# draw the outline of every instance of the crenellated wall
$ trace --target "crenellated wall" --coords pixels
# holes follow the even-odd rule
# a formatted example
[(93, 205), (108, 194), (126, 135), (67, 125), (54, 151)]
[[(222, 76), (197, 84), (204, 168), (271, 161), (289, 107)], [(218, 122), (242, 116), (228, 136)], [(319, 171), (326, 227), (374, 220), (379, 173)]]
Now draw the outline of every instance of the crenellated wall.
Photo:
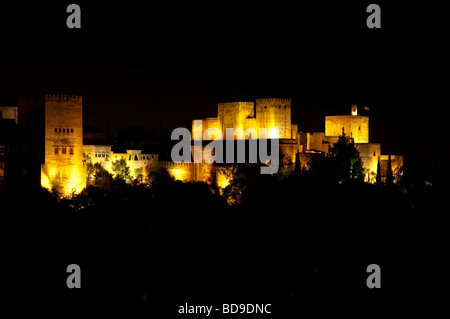
[[(218, 103), (218, 118), (209, 118), (201, 120), (202, 129), (199, 128), (200, 122), (193, 123), (193, 140), (199, 140), (201, 131), (201, 137), (205, 140), (217, 139), (220, 136), (225, 139), (248, 139), (251, 133), (252, 138), (260, 138), (260, 133), (259, 129), (263, 128), (267, 129), (268, 138), (293, 139), (297, 137), (298, 126), (291, 123), (291, 99), (284, 99), (271, 98), (269, 99), (256, 99), (256, 105), (252, 102), (236, 102)], [(235, 130), (235, 136), (226, 136), (226, 128), (231, 128)], [(204, 134), (207, 129), (212, 129), (209, 134)], [(279, 129), (277, 134), (275, 129)]]
[(355, 143), (369, 143), (369, 116), (349, 115), (343, 115), (339, 116), (325, 116), (325, 136), (338, 136), (342, 135), (343, 128), (345, 133), (348, 137), (353, 137)]

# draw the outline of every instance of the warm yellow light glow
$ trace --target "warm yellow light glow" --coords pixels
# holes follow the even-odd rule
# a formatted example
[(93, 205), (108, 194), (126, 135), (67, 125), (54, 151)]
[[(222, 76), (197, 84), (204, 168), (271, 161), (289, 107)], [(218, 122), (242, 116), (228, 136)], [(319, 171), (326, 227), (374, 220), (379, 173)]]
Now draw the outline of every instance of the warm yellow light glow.
[(181, 168), (175, 168), (170, 171), (170, 172), (173, 177), (177, 180), (183, 181), (185, 178), (186, 172)]
[[(51, 191), (55, 188), (62, 197), (67, 197), (73, 194), (77, 194), (81, 192), (85, 187), (85, 172), (75, 167), (70, 168), (68, 171), (64, 169), (58, 169), (55, 167), (46, 168), (45, 165), (41, 169), (41, 187), (45, 188)], [(63, 179), (58, 178), (58, 176), (65, 176), (69, 176), (69, 178)]]
[(42, 187), (47, 189), (50, 190), (52, 189), (49, 178), (45, 171), (44, 170), (42, 166), (41, 168), (41, 185)]
[(64, 196), (67, 196), (73, 193), (77, 194), (81, 192), (84, 188), (85, 186), (83, 182), (84, 178), (83, 180), (82, 172), (79, 172), (78, 168), (72, 167), (71, 170), (70, 174), (70, 178), (67, 184), (63, 186), (64, 192), (63, 190)]
[(278, 128), (276, 128), (272, 127), (269, 131), (269, 138), (279, 138), (279, 132)]
[(223, 189), (223, 188), (227, 187), (230, 183), (230, 180), (223, 174), (218, 173), (217, 176), (217, 183), (218, 187)]

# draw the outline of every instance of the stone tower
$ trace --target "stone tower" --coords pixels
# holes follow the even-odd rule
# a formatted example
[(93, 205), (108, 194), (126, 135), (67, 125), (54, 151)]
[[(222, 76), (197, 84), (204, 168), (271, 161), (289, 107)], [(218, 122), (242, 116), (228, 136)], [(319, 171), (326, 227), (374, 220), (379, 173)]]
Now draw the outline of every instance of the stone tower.
[(336, 137), (341, 136), (343, 129), (346, 135), (353, 138), (355, 143), (369, 143), (369, 116), (364, 116), (358, 115), (358, 110), (356, 105), (352, 105), (351, 111), (351, 115), (327, 116), (325, 118), (325, 136), (332, 137)]
[(283, 139), (287, 138), (288, 139), (292, 139), (291, 126), (291, 99), (267, 98), (269, 99), (256, 99), (256, 116), (257, 124), (259, 128), (267, 128), (269, 131), (269, 137), (276, 137), (271, 135), (271, 129), (275, 128), (279, 128), (279, 134), (278, 138)]
[(41, 168), (41, 186), (50, 189), (54, 189), (60, 194), (64, 196), (70, 195), (73, 192), (77, 193), (86, 187), (86, 173), (83, 161), (83, 137), (82, 100), (81, 96), (46, 94), (44, 100), (45, 123), (44, 138), (45, 142), (44, 159), (44, 163)]

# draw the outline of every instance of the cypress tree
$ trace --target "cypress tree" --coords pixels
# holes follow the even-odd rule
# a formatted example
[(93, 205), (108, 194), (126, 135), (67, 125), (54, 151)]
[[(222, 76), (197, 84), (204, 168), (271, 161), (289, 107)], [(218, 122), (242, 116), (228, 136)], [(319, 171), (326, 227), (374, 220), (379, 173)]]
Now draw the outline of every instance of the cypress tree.
[(386, 175), (386, 184), (388, 185), (392, 185), (393, 183), (393, 176), (391, 162), (391, 156), (389, 153), (388, 159)]
[(381, 185), (381, 169), (380, 158), (378, 158), (377, 168), (376, 177), (376, 185), (379, 186)]
[(301, 168), (300, 155), (299, 151), (297, 151), (295, 159), (294, 174), (294, 176), (299, 176), (301, 172)]

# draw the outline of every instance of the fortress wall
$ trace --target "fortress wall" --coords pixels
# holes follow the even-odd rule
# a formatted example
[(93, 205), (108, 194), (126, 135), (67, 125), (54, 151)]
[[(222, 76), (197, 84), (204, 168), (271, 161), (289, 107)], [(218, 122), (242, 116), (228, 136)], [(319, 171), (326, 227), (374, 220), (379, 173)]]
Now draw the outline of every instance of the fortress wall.
[(255, 113), (254, 110), (254, 102), (244, 102), (240, 101), (236, 102), (218, 103), (218, 114), (219, 124), (224, 135), (227, 129), (225, 128), (230, 128), (246, 130), (251, 125), (255, 123), (247, 120), (254, 118)]
[[(211, 139), (211, 140), (220, 138), (222, 135), (221, 126), (219, 122), (218, 118), (207, 118), (202, 123), (203, 127), (202, 129), (203, 139), (206, 140)], [(206, 137), (205, 136), (205, 132), (208, 128), (208, 132), (212, 132)]]
[(225, 132), (226, 128), (237, 128), (238, 126), (238, 120), (239, 102), (231, 102), (229, 103), (219, 103), (218, 106), (218, 117), (222, 132)]
[[(202, 135), (207, 128), (213, 128), (220, 129), (224, 136), (227, 128), (240, 129), (244, 132), (251, 129), (255, 130), (251, 137), (260, 138), (259, 133), (259, 128), (264, 128), (268, 130), (269, 137), (278, 137), (281, 139), (287, 139), (296, 138), (296, 134), (299, 126), (291, 124), (291, 99), (273, 99), (260, 99), (256, 100), (256, 108), (254, 102), (236, 102), (218, 103), (218, 118), (208, 118), (202, 120)], [(199, 131), (200, 133), (199, 124), (193, 126), (193, 140), (200, 140)], [(248, 139), (248, 135), (244, 135), (241, 133), (236, 136), (237, 139)], [(275, 136), (275, 128), (279, 128), (279, 135)], [(212, 137), (208, 135), (208, 140)]]
[(356, 143), (355, 145), (358, 151), (363, 165), (363, 169), (367, 171), (365, 176), (365, 180), (367, 181), (371, 180), (376, 176), (378, 159), (380, 155), (380, 151), (381, 147), (379, 143)]
[(269, 137), (273, 136), (273, 129), (278, 127), (279, 131), (279, 138), (292, 138), (291, 115), (291, 99), (280, 99), (274, 98), (272, 99), (256, 99), (256, 114), (257, 124), (259, 128), (267, 128), (269, 132)]
[(213, 180), (214, 176), (212, 176), (212, 170), (213, 166), (212, 164), (202, 163), (197, 163), (199, 164), (194, 164), (196, 168), (196, 180), (194, 181), (201, 182), (206, 182), (211, 183)]
[(299, 131), (298, 129), (298, 125), (296, 124), (291, 124), (291, 138), (296, 139), (297, 137), (297, 135)]
[(302, 146), (303, 152), (305, 152), (310, 149), (310, 133), (306, 132), (301, 132), (300, 134), (299, 132), (300, 138), (300, 145)]
[[(259, 138), (259, 130), (256, 118), (249, 118), (245, 120), (244, 129), (244, 131), (247, 131), (252, 134), (252, 139), (256, 139)], [(242, 138), (249, 139), (249, 136), (247, 135), (243, 136), (240, 137)], [(253, 134), (252, 132), (252, 128), (253, 129), (255, 130)]]
[(343, 115), (341, 116), (326, 116), (325, 119), (325, 135), (328, 136), (338, 136), (342, 135), (342, 130), (344, 127), (345, 134), (350, 137), (351, 127), (351, 115)]
[(179, 180), (185, 182), (192, 182), (196, 181), (194, 163), (179, 163), (169, 162), (163, 161), (165, 162), (159, 162), (159, 166), (165, 168), (168, 172), (175, 180)]
[(328, 145), (330, 144), (324, 144), (323, 142), (325, 137), (323, 132), (314, 132), (309, 135), (310, 143), (309, 142), (310, 148), (308, 149), (313, 150), (314, 150), (322, 152), (328, 152)]
[(18, 123), (18, 107), (16, 106), (0, 106), (0, 119), (14, 119), (17, 126)]
[(325, 136), (341, 136), (343, 127), (347, 137), (353, 136), (355, 143), (369, 143), (369, 117), (365, 116), (342, 115), (340, 116), (325, 116)]
[(373, 171), (376, 175), (377, 170), (378, 160), (380, 158), (381, 154), (381, 144), (377, 143), (369, 143), (369, 160), (370, 158), (368, 165), (370, 165), (366, 168), (369, 168), (369, 176)]
[(191, 138), (194, 140), (202, 140), (206, 124), (206, 120), (201, 120), (197, 119), (199, 120), (193, 120), (192, 123), (192, 127)]
[[(403, 166), (403, 156), (401, 155), (391, 155), (391, 166), (394, 176), (399, 172), (401, 176), (401, 170)], [(381, 155), (380, 158), (380, 166), (383, 178), (384, 177), (386, 177), (387, 166), (388, 162), (388, 155)]]
[(355, 143), (369, 143), (369, 117), (365, 116), (352, 116), (351, 119), (351, 130), (352, 136), (354, 139)]

